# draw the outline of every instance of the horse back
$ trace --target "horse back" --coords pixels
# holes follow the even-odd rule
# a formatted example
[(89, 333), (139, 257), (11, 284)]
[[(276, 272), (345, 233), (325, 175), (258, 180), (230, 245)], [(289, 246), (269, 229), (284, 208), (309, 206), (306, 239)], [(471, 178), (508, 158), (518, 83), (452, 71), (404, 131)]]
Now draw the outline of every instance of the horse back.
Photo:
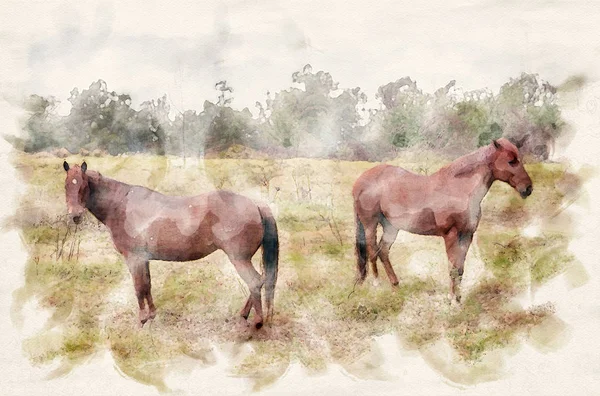
[(396, 228), (419, 234), (430, 235), (437, 233), (438, 223), (434, 212), (429, 204), (435, 188), (435, 183), (430, 177), (416, 174), (399, 167), (385, 164), (377, 166), (363, 173), (355, 183), (353, 191), (357, 215), (364, 221), (379, 221), (379, 216), (383, 215), (386, 219), (392, 223)]
[(132, 187), (124, 198), (115, 220), (109, 226), (117, 249), (123, 253), (140, 252), (152, 259), (170, 261), (186, 261), (199, 259), (219, 249), (237, 256), (247, 254), (252, 255), (259, 248), (262, 237), (262, 222), (258, 208), (251, 199), (226, 191), (216, 191), (194, 196), (169, 196), (141, 187)]
[(400, 167), (387, 164), (382, 164), (363, 172), (355, 182), (353, 186), (353, 196), (356, 200), (365, 195), (370, 195), (375, 196), (380, 200), (382, 194), (401, 194), (406, 191), (411, 189), (415, 186), (424, 187), (427, 183), (427, 178), (423, 176), (418, 175)]

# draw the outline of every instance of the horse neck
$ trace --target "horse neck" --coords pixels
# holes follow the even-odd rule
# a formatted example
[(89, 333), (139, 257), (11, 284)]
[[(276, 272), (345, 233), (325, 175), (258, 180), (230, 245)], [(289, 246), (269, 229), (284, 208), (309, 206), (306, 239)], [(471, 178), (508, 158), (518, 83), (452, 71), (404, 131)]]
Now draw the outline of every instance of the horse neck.
[[(471, 153), (457, 159), (437, 172), (438, 176), (443, 183), (460, 183), (462, 188), (471, 198), (473, 203), (479, 204), (483, 199), (489, 190), (494, 180), (492, 171), (490, 167), (491, 156), (493, 151), (491, 147), (485, 146)], [(471, 184), (467, 180), (472, 180)]]
[(111, 216), (118, 207), (121, 200), (117, 198), (120, 194), (121, 190), (126, 189), (126, 184), (107, 178), (96, 172), (90, 171), (88, 173), (88, 183), (90, 190), (90, 194), (87, 203), (87, 209), (100, 221), (105, 224), (107, 219)]

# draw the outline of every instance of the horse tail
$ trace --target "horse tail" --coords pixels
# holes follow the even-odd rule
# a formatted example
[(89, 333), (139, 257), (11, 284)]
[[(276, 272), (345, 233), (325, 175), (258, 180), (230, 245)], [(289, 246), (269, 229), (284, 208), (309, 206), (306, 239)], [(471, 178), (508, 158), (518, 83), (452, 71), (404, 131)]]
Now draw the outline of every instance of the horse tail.
[(361, 282), (365, 280), (367, 273), (367, 251), (365, 231), (364, 226), (360, 220), (358, 215), (356, 212), (355, 216), (356, 228), (356, 245), (355, 249), (357, 258), (358, 278), (358, 281)]
[(263, 276), (265, 277), (265, 292), (267, 315), (267, 321), (272, 320), (273, 312), (273, 302), (278, 269), (279, 251), (279, 242), (276, 222), (270, 209), (268, 206), (259, 206), (259, 212), (261, 216), (263, 228), (262, 251)]

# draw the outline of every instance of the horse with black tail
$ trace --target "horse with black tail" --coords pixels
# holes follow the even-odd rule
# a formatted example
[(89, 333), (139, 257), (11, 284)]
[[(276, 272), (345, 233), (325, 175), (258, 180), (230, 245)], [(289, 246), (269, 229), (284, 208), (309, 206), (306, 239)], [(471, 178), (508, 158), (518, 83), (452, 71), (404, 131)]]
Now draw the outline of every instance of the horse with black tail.
[[(506, 139), (501, 138), (471, 153), (461, 157), (429, 176), (415, 174), (399, 167), (383, 164), (366, 171), (354, 182), (353, 191), (356, 231), (357, 279), (361, 284), (367, 276), (367, 261), (371, 261), (373, 276), (378, 277), (377, 259), (380, 258), (392, 285), (397, 286), (399, 282), (389, 259), (390, 249), (400, 230), (421, 235), (441, 236), (444, 240), (449, 263), (450, 281), (450, 300), (460, 302), (460, 295), (457, 290), (460, 285), (464, 269), (464, 261), (481, 217), (481, 203), (494, 181), (501, 181), (509, 184), (525, 199), (533, 192), (532, 182), (523, 165), (517, 146)], [(381, 223), (383, 230), (383, 235), (377, 244), (377, 227)]]
[[(272, 320), (274, 294), (278, 271), (279, 245), (277, 226), (271, 210), (265, 205), (258, 206), (248, 198), (228, 191), (215, 191), (191, 197), (167, 196), (144, 187), (126, 184), (106, 177), (97, 172), (87, 170), (87, 164), (70, 166), (65, 160), (63, 166), (66, 172), (65, 188), (68, 212), (73, 222), (79, 223), (86, 209), (108, 228), (116, 248), (124, 257), (132, 277), (139, 308), (139, 322), (141, 326), (157, 314), (151, 293), (150, 260), (174, 261), (189, 261), (201, 259), (219, 249), (224, 251), (249, 289), (250, 296), (239, 313), (246, 321), (254, 307), (254, 324), (257, 329), (263, 327), (263, 318), (261, 290), (264, 284), (266, 291), (267, 322)], [(262, 277), (253, 267), (251, 259), (262, 245), (263, 271)]]

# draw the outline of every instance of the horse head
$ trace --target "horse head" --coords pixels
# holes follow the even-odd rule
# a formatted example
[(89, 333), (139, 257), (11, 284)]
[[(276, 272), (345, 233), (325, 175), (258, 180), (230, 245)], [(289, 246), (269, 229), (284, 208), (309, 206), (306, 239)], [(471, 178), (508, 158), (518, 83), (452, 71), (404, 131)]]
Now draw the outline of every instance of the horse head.
[(492, 142), (494, 148), (490, 163), (494, 179), (505, 182), (517, 190), (523, 199), (527, 198), (532, 193), (533, 189), (532, 182), (527, 172), (524, 167), (517, 147), (507, 139), (501, 138)]
[(65, 160), (63, 166), (67, 173), (65, 183), (66, 199), (69, 216), (75, 224), (79, 224), (86, 208), (87, 200), (89, 196), (90, 189), (89, 191), (88, 177), (86, 173), (87, 165), (85, 160), (80, 167), (78, 164), (71, 167)]

